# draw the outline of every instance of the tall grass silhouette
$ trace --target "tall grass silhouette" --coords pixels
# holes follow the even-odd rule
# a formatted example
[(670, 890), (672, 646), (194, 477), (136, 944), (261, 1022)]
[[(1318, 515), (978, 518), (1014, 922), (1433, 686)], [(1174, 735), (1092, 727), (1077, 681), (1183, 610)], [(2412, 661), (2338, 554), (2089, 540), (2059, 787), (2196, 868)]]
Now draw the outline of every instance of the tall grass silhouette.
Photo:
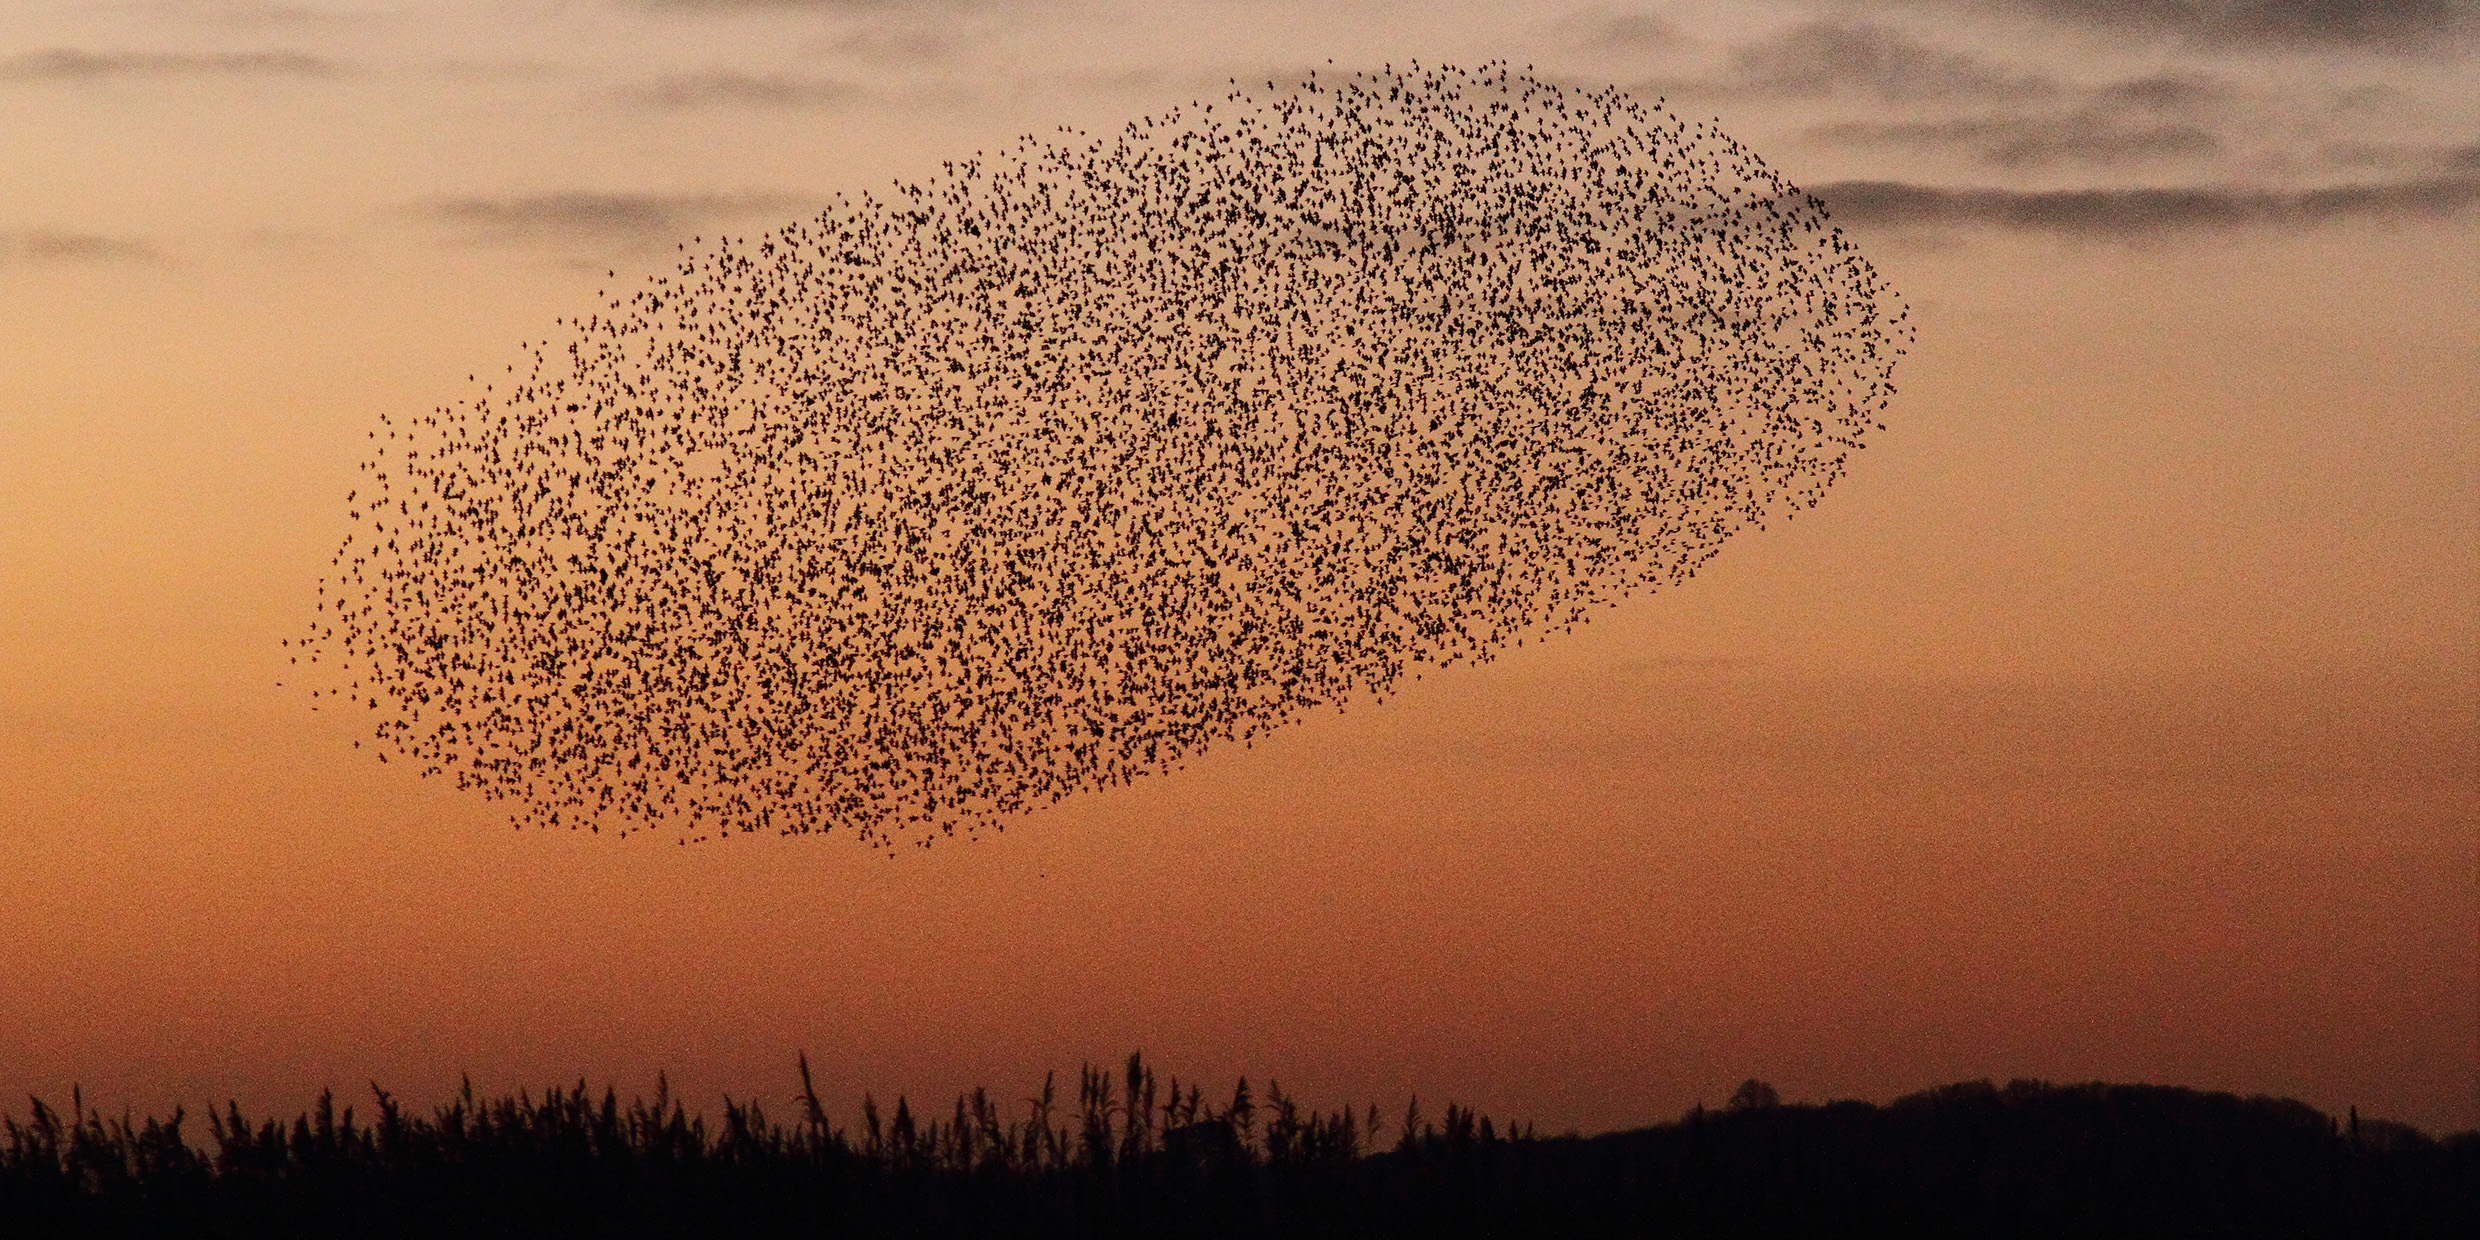
[(1958, 1084), (1888, 1104), (1786, 1105), (1753, 1080), (1723, 1109), (1618, 1134), (1545, 1137), (1452, 1104), (1432, 1123), (1414, 1100), (1392, 1124), (1375, 1109), (1310, 1110), (1270, 1081), (1261, 1102), (1245, 1077), (1222, 1103), (1130, 1056), (1119, 1070), (1081, 1069), (1072, 1102), (1055, 1073), (1013, 1109), (977, 1087), (939, 1115), (865, 1096), (853, 1128), (834, 1123), (802, 1057), (789, 1123), (727, 1095), (718, 1124), (690, 1111), (661, 1077), (650, 1099), (573, 1086), (485, 1099), (470, 1088), (418, 1115), (375, 1084), (367, 1111), (327, 1094), (288, 1123), (226, 1104), (197, 1125), (190, 1116), (106, 1118), (74, 1090), (66, 1113), (42, 1103), (0, 1127), (0, 1232), (12, 1236), (1131, 1236), (2466, 1236), (2480, 1233), (2480, 1132), (2433, 1139), (2401, 1124), (2337, 1120), (2297, 1102), (2142, 1085)]

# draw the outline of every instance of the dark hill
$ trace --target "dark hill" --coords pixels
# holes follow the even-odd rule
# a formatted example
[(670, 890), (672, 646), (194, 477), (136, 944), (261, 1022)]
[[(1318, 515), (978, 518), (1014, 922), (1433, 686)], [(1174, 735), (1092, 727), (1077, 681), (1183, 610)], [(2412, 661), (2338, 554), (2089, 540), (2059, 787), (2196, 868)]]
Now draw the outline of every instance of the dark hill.
[(1883, 1106), (1852, 1102), (1694, 1113), (1677, 1123), (1590, 1138), (1438, 1149), (1384, 1157), (1423, 1165), (1373, 1177), (1404, 1184), (1430, 1180), (1428, 1201), (1406, 1200), (1402, 1211), (1425, 1211), (1442, 1232), (1474, 1219), (1466, 1234), (1520, 1234), (1526, 1224), (1543, 1224), (1547, 1234), (1660, 1236), (2151, 1237), (2469, 1236), (2480, 1234), (2480, 1134), (2464, 1133), (2441, 1142), (2391, 1123), (2342, 1123), (2300, 1102), (2167, 1087), (2096, 1084), (2065, 1086), (2019, 1081), (2002, 1088), (1981, 1082), (1935, 1089)]
[(1381, 1150), (1376, 1115), (1306, 1113), (1276, 1087), (1254, 1102), (1246, 1082), (1221, 1109), (1173, 1081), (1167, 1101), (1133, 1056), (1124, 1075), (1087, 1070), (1074, 1111), (1047, 1086), (1029, 1118), (1005, 1122), (980, 1090), (937, 1120), (867, 1104), (857, 1133), (834, 1127), (805, 1087), (789, 1127), (727, 1098), (723, 1124), (711, 1127), (664, 1094), (628, 1104), (578, 1088), (486, 1101), (467, 1094), (426, 1116), (407, 1115), (382, 1092), (369, 1123), (329, 1102), (289, 1123), (212, 1113), (205, 1147), (187, 1141), (183, 1119), (112, 1122), (82, 1107), (7, 1121), (0, 1151), (0, 1236), (702, 1237), (706, 1236), (1105, 1237), (1485, 1236), (1804, 1237), (2480, 1237), (2480, 1132), (2433, 1139), (2401, 1124), (2336, 1119), (2298, 1102), (2156, 1086), (1969, 1083), (1876, 1104), (1783, 1105), (1751, 1081), (1726, 1111), (1694, 1111), (1675, 1123), (1592, 1137), (1536, 1137), (1451, 1106), (1442, 1125), (1407, 1114)]

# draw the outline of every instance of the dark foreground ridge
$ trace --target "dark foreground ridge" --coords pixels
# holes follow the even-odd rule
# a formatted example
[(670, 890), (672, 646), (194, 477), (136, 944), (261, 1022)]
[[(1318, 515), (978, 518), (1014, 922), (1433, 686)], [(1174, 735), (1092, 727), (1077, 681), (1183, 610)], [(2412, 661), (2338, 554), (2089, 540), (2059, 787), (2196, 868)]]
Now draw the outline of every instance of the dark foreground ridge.
[(0, 1234), (16, 1236), (999, 1237), (1375, 1236), (2460, 1237), (2480, 1235), (2480, 1132), (2433, 1139), (2401, 1124), (2334, 1118), (2296, 1101), (2154, 1086), (1964, 1083), (1890, 1103), (1777, 1104), (1770, 1088), (1750, 1081), (1723, 1112), (1698, 1109), (1670, 1124), (1592, 1137), (1540, 1137), (1449, 1105), (1442, 1122), (1422, 1120), (1417, 1103), (1391, 1126), (1369, 1112), (1306, 1112), (1274, 1086), (1257, 1102), (1245, 1080), (1222, 1108), (1174, 1080), (1166, 1094), (1134, 1055), (1123, 1074), (1086, 1069), (1073, 1111), (1048, 1083), (1016, 1121), (978, 1089), (937, 1120), (866, 1102), (858, 1132), (833, 1125), (803, 1076), (790, 1126), (728, 1097), (720, 1127), (688, 1114), (666, 1089), (627, 1104), (583, 1087), (485, 1101), (467, 1091), (427, 1116), (407, 1114), (382, 1090), (367, 1122), (329, 1098), (290, 1124), (211, 1111), (205, 1147), (189, 1142), (184, 1117), (109, 1120), (78, 1103), (65, 1115), (36, 1102), (30, 1120), (7, 1119), (0, 1157)]

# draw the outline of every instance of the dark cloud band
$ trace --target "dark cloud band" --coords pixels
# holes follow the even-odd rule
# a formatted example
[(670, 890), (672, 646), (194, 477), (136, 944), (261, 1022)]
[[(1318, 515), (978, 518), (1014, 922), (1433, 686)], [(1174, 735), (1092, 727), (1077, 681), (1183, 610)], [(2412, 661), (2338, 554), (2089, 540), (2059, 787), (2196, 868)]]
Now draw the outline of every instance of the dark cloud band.
[(494, 243), (617, 244), (630, 245), (674, 242), (706, 226), (755, 214), (779, 215), (806, 205), (804, 200), (776, 194), (662, 193), (609, 193), (573, 191), (538, 195), (454, 198), (429, 204), (422, 209), (431, 218), (464, 230), (475, 240)]
[(160, 52), (104, 53), (62, 48), (29, 52), (0, 60), (0, 80), (35, 81), (89, 81), (102, 79), (225, 76), (327, 77), (344, 73), (343, 64), (326, 58), (290, 51), (215, 53), (172, 53)]
[(1800, 25), (1739, 49), (1723, 88), (1736, 92), (1791, 97), (1805, 97), (1844, 92), (1868, 94), (1890, 102), (1965, 99), (2020, 99), (2054, 92), (2056, 84), (2043, 77), (2023, 73), (1973, 54), (1929, 45), (1900, 30), (1883, 25), (1825, 20)]
[(2181, 229), (2216, 229), (2449, 216), (2480, 206), (2480, 175), (2464, 175), (2294, 191), (2215, 187), (2019, 191), (1993, 188), (1950, 188), (1881, 181), (1849, 181), (1814, 188), (1837, 221), (1883, 227), (1979, 226), (2083, 234), (2131, 236)]
[(662, 108), (733, 107), (776, 108), (811, 108), (841, 105), (860, 97), (860, 88), (839, 80), (775, 75), (761, 76), (727, 72), (668, 76), (628, 90), (625, 94), (634, 102)]
[(44, 228), (0, 231), (0, 263), (58, 264), (153, 263), (163, 260), (159, 251), (144, 242), (96, 234)]
[(2215, 133), (2195, 125), (2177, 122), (2127, 123), (2110, 117), (2078, 114), (2059, 117), (1973, 117), (1946, 121), (1856, 122), (1827, 126), (1814, 131), (1818, 136), (1843, 143), (1930, 149), (1960, 149), (2001, 168), (2023, 168), (2065, 163), (2104, 165), (2165, 157), (2188, 157), (2214, 154), (2222, 145)]
[[(2104, 35), (2155, 41), (2166, 39), (2199, 48), (2355, 48), (2390, 51), (2423, 50), (2470, 39), (2480, 28), (2480, 4), (2470, 0), (1978, 0), (1981, 9), (2082, 27)], [(1915, 0), (1904, 0), (1908, 7), (1925, 8)]]

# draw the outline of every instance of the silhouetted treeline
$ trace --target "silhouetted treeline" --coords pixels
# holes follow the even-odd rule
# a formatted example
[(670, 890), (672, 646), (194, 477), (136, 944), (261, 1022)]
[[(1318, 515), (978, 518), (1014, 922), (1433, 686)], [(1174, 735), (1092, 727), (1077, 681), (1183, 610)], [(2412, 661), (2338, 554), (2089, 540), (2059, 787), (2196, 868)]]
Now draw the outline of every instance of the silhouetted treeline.
[(608, 1087), (478, 1100), (470, 1090), (427, 1114), (409, 1114), (380, 1089), (367, 1111), (321, 1102), (288, 1124), (227, 1107), (204, 1118), (109, 1119), (82, 1104), (7, 1121), (0, 1156), (0, 1235), (318, 1237), (1153, 1237), (1334, 1236), (2471, 1237), (2480, 1234), (2480, 1132), (2434, 1140), (2400, 1124), (2337, 1120), (2298, 1102), (2142, 1085), (1956, 1084), (1888, 1104), (1785, 1105), (1752, 1080), (1724, 1111), (1696, 1111), (1671, 1124), (1594, 1137), (1543, 1137), (1449, 1106), (1441, 1118), (1306, 1111), (1274, 1085), (1259, 1100), (1245, 1081), (1220, 1104), (1131, 1058), (1121, 1073), (1085, 1069), (1072, 1105), (1048, 1081), (1013, 1120), (981, 1089), (938, 1116), (866, 1101), (857, 1128), (831, 1124), (803, 1065), (789, 1124), (727, 1097), (719, 1126), (692, 1115), (666, 1089), (623, 1105)]

